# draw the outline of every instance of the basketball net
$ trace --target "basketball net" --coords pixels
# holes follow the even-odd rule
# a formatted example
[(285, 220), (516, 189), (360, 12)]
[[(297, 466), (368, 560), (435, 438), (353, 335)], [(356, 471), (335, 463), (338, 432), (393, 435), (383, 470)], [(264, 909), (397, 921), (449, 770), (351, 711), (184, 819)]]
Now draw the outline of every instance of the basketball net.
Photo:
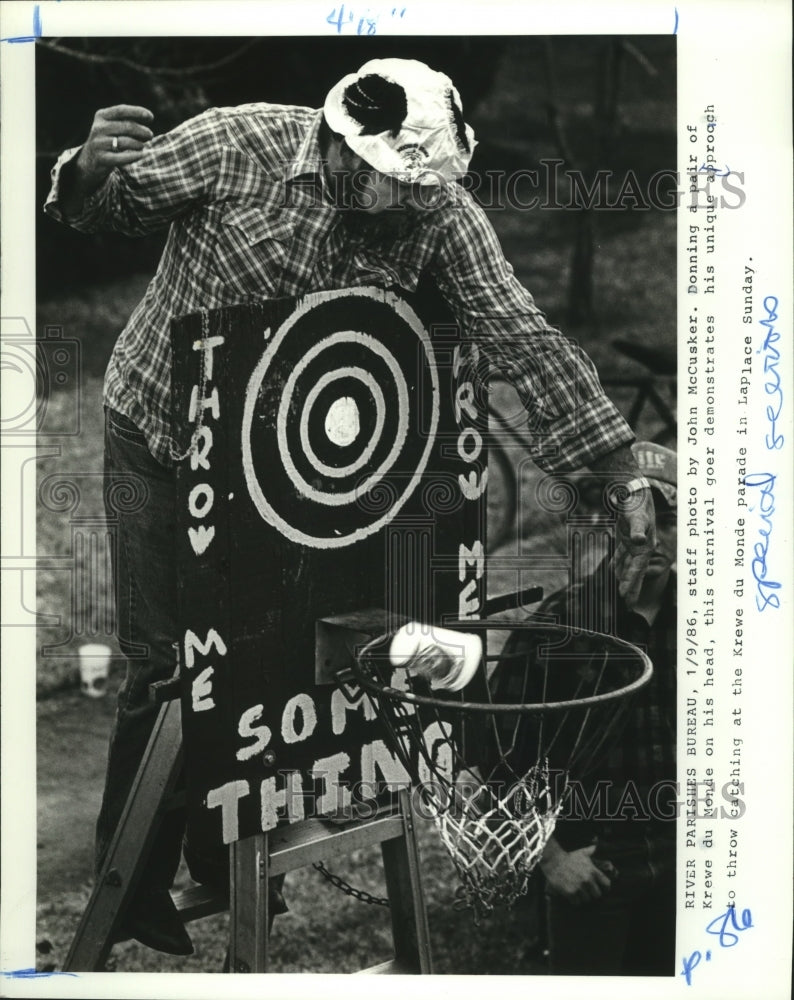
[(555, 798), (550, 787), (548, 766), (534, 766), (501, 795), (494, 794), (485, 782), (472, 794), (461, 796), (454, 806), (446, 806), (431, 795), (424, 796), (440, 836), (454, 864), (461, 882), (464, 903), (478, 912), (490, 912), (497, 904), (508, 906), (527, 891), (529, 876), (541, 857), (555, 826), (565, 796)]
[[(542, 856), (568, 794), (570, 777), (583, 777), (596, 766), (625, 721), (631, 695), (649, 680), (653, 669), (647, 657), (638, 648), (613, 637), (546, 625), (516, 629), (500, 656), (486, 657), (478, 671), (478, 678), (460, 693), (432, 692), (428, 683), (408, 670), (395, 671), (388, 657), (389, 635), (366, 645), (353, 669), (385, 727), (388, 743), (407, 771), (433, 822), (461, 880), (461, 903), (474, 909), (476, 919), (500, 905), (510, 905), (528, 890), (529, 877)], [(485, 701), (466, 700), (471, 690), (483, 691)]]

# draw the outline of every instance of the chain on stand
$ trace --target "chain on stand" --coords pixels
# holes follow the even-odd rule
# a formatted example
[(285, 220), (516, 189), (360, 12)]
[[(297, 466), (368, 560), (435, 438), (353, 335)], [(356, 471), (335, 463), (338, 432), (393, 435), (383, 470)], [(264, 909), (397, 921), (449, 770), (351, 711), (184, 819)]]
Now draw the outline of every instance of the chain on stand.
[(389, 899), (385, 897), (377, 897), (364, 890), (356, 888), (326, 868), (323, 862), (315, 862), (313, 866), (323, 877), (343, 893), (369, 905), (377, 905), (389, 907), (390, 903)]

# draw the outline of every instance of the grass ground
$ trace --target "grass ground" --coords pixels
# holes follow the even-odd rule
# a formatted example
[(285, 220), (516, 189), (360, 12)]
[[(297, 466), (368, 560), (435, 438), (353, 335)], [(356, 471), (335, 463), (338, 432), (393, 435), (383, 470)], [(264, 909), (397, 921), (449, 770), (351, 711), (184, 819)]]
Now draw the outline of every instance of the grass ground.
[[(38, 608), (60, 620), (39, 630), (39, 649), (50, 648), (38, 660), (39, 969), (60, 967), (90, 890), (92, 825), (101, 792), (106, 744), (112, 721), (112, 696), (119, 679), (120, 661), (115, 661), (107, 699), (88, 700), (77, 694), (77, 648), (100, 623), (108, 594), (82, 591), (80, 554), (73, 549), (76, 519), (101, 522), (101, 381), (113, 341), (145, 287), (146, 275), (134, 276), (52, 297), (40, 295), (38, 328), (54, 324), (81, 343), (83, 364), (77, 392), (55, 392), (49, 401), (48, 426), (63, 426), (76, 406), (82, 418), (82, 434), (58, 440), (60, 455), (39, 460), (38, 547), (40, 556), (64, 556), (73, 560), (72, 569), (42, 569), (38, 575)], [(610, 341), (619, 338), (675, 347), (675, 213), (636, 213), (631, 217), (597, 219), (596, 287), (597, 319), (586, 327), (573, 328), (564, 324), (571, 229), (564, 213), (493, 212), (492, 221), (516, 272), (551, 318), (583, 346), (603, 373), (636, 373), (636, 367), (613, 350)], [(419, 838), (436, 969), (441, 974), (540, 974), (544, 969), (532, 947), (538, 930), (532, 898), (474, 927), (469, 914), (455, 909), (455, 872), (428, 823), (420, 824)], [(311, 868), (292, 874), (288, 883), (289, 913), (276, 921), (272, 937), (276, 971), (345, 972), (389, 958), (388, 917), (381, 907), (365, 907), (326, 885)], [(502, 551), (523, 555), (528, 570), (523, 584), (535, 582), (549, 591), (565, 582), (566, 570), (542, 565), (547, 555), (566, 555), (566, 535), (561, 519), (529, 503)], [(172, 959), (130, 943), (115, 947), (108, 967), (120, 971), (220, 971), (225, 947), (225, 915), (191, 925), (197, 953), (190, 960)], [(504, 62), (496, 90), (502, 97), (480, 108), (480, 131), (484, 136), (509, 120), (509, 133), (521, 142), (527, 111), (509, 98), (522, 67), (520, 48)], [(376, 850), (352, 855), (337, 872), (376, 895), (384, 892)], [(531, 497), (539, 473), (516, 451), (509, 456), (523, 494)], [(492, 594), (515, 587), (515, 574), (496, 571), (488, 579)], [(79, 486), (79, 510), (57, 488), (58, 480), (70, 480)], [(626, 120), (641, 130), (640, 95), (627, 104)], [(496, 518), (504, 502), (496, 473), (489, 502)], [(658, 125), (670, 108), (654, 108), (646, 102)], [(657, 429), (650, 416), (638, 429), (644, 436)], [(511, 407), (510, 394), (499, 397), (500, 405)], [(93, 602), (88, 620), (82, 617), (88, 600)], [(648, 143), (646, 169), (655, 154)], [(627, 411), (630, 398), (616, 400)], [(552, 151), (539, 147), (538, 156)]]

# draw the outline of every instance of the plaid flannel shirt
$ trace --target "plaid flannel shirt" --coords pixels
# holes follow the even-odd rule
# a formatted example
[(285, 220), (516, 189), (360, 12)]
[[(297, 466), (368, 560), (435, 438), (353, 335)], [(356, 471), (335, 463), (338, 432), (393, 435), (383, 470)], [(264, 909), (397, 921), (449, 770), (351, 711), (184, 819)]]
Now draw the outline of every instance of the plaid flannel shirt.
[[(613, 819), (612, 836), (637, 837), (641, 829), (632, 818), (636, 802), (638, 819), (672, 819), (675, 798), (676, 758), (677, 677), (676, 574), (671, 572), (662, 600), (660, 611), (652, 624), (628, 607), (618, 593), (617, 583), (606, 559), (592, 574), (579, 583), (554, 593), (538, 607), (537, 616), (564, 625), (615, 635), (639, 647), (648, 655), (654, 667), (651, 679), (633, 698), (625, 724), (596, 769), (586, 778), (584, 791), (591, 801), (598, 801), (594, 794), (597, 782), (606, 782), (606, 820)], [(558, 822), (557, 833), (561, 841), (575, 847), (588, 842), (594, 830), (593, 824), (572, 814), (571, 820)]]
[(388, 247), (356, 240), (324, 193), (318, 134), (320, 110), (252, 103), (234, 108), (212, 109), (152, 140), (138, 163), (114, 170), (74, 218), (63, 219), (58, 200), (61, 170), (80, 150), (66, 150), (53, 169), (53, 184), (44, 211), (84, 232), (111, 230), (137, 237), (169, 226), (165, 247), (155, 276), (118, 339), (106, 372), (104, 402), (130, 419), (144, 432), (153, 455), (165, 465), (172, 464), (170, 405), (170, 318), (252, 300), (367, 284), (414, 289), (424, 271), (432, 275), (465, 334), (475, 339), (491, 365), (514, 385), (529, 414), (527, 444), (535, 461), (550, 472), (578, 468), (632, 440), (633, 434), (601, 388), (594, 366), (578, 348), (553, 328), (515, 277), (484, 211), (456, 184), (441, 207), (420, 213), (415, 224)]

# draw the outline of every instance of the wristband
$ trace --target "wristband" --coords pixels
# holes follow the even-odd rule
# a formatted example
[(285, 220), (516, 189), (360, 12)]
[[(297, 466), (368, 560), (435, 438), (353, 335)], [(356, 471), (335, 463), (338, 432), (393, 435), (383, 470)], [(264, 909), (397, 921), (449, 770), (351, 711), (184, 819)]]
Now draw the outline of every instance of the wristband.
[(644, 489), (650, 489), (650, 482), (644, 477), (637, 477), (626, 484), (624, 488), (629, 495), (639, 492)]

